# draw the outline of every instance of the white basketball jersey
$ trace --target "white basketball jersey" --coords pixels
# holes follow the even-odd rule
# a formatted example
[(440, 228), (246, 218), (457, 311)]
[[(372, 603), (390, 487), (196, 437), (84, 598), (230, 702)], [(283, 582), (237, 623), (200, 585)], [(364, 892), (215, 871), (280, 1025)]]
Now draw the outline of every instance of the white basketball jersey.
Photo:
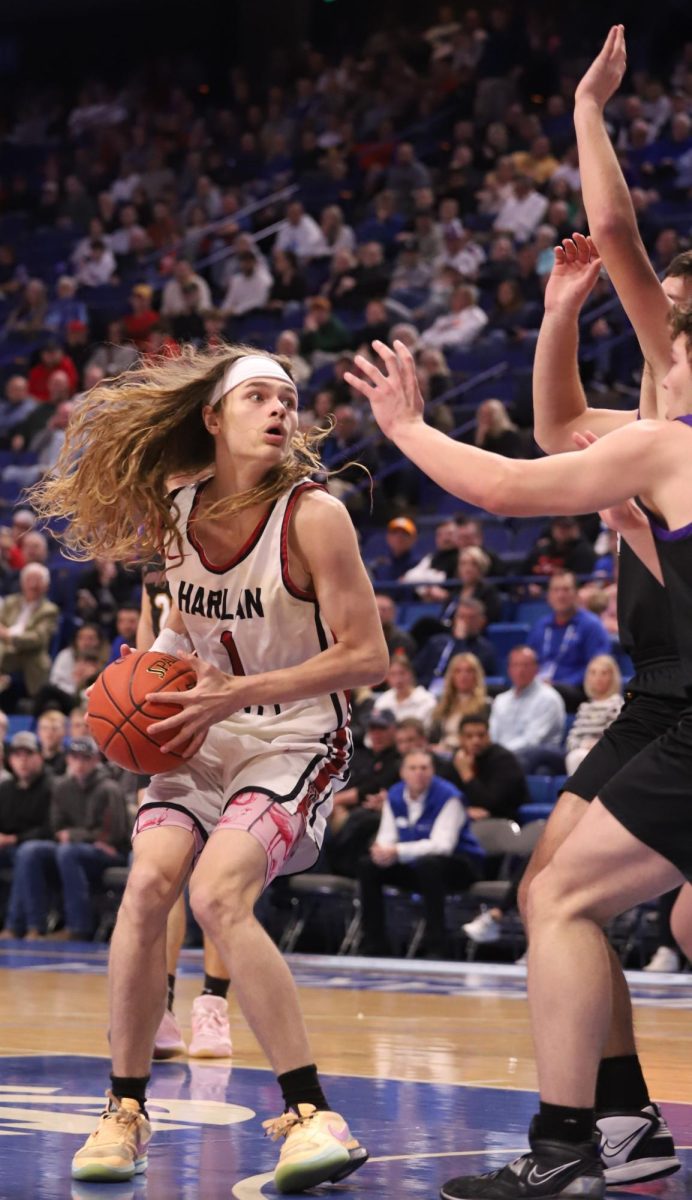
[[(289, 524), (298, 496), (317, 485), (304, 479), (279, 498), (232, 560), (222, 565), (209, 562), (194, 532), (194, 514), (207, 481), (183, 488), (175, 494), (183, 545), (182, 561), (174, 543), (166, 556), (166, 574), (173, 601), (177, 604), (198, 657), (232, 675), (253, 675), (299, 665), (334, 644), (335, 638), (323, 622), (317, 600), (297, 587), (290, 578), (287, 547)], [(347, 725), (349, 713), (348, 697), (342, 691), (286, 704), (271, 704), (238, 711), (222, 723), (237, 732), (263, 737), (293, 734), (299, 737), (320, 738)]]

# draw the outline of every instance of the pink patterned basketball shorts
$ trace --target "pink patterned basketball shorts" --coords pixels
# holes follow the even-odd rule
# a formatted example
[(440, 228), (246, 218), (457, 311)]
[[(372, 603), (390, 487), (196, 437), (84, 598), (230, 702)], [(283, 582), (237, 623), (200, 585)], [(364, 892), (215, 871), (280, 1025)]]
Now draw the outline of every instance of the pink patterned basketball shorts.
[(319, 854), (327, 818), (331, 810), (333, 791), (343, 787), (348, 777), (351, 748), (350, 732), (345, 727), (313, 741), (287, 734), (265, 741), (250, 735), (236, 736), (217, 726), (211, 730), (201, 750), (181, 766), (152, 778), (135, 822), (133, 838), (162, 826), (186, 829), (194, 839), (195, 863), (209, 837), (219, 830), (240, 830), (250, 833), (261, 845), (267, 856), (266, 887), (278, 874), (302, 872), (314, 864)]
[[(267, 856), (267, 865), (264, 887), (268, 886), (288, 862), (304, 835), (306, 822), (303, 814), (289, 812), (280, 804), (260, 792), (246, 792), (235, 796), (213, 831), (226, 830), (239, 830), (249, 833), (263, 848)], [(139, 811), (132, 837), (153, 828), (176, 827), (189, 831), (195, 841), (195, 863), (205, 844), (205, 838), (192, 814), (179, 809), (151, 806)]]

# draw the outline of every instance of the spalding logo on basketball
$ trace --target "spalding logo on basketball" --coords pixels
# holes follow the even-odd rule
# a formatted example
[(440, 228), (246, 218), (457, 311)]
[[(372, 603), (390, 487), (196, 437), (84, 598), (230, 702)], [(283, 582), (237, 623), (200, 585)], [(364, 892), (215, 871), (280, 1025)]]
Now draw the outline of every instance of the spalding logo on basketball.
[(196, 687), (196, 676), (188, 663), (174, 656), (150, 651), (130, 653), (105, 668), (92, 687), (88, 700), (87, 725), (102, 752), (109, 760), (130, 771), (150, 775), (167, 772), (184, 762), (181, 752), (161, 753), (161, 744), (152, 734), (152, 725), (181, 710), (181, 706), (167, 705), (145, 700), (148, 694), (161, 691), (185, 691)]

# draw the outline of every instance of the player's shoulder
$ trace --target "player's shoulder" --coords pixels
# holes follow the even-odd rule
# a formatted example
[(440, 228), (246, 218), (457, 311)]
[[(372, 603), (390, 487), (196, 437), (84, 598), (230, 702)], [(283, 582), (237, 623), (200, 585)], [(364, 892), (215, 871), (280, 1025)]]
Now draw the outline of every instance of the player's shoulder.
[(323, 488), (319, 487), (307, 487), (300, 491), (296, 498), (294, 512), (294, 520), (298, 523), (304, 525), (312, 525), (321, 522), (327, 522), (331, 524), (338, 524), (344, 521), (351, 522), (343, 503)]
[(652, 417), (646, 417), (625, 426), (629, 436), (640, 439), (662, 441), (671, 441), (677, 438), (680, 423), (671, 420)]
[(355, 533), (349, 514), (341, 502), (322, 489), (313, 488), (302, 491), (297, 499), (291, 523), (291, 538), (294, 550), (299, 554), (303, 553), (306, 568), (310, 573), (318, 558), (324, 561), (336, 554), (343, 563), (351, 558), (357, 551)]

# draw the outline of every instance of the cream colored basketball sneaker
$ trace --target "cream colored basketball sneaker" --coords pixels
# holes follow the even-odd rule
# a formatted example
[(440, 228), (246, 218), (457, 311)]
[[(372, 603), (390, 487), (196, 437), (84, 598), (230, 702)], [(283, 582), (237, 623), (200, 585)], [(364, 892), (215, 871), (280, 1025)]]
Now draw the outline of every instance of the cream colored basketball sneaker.
[(318, 1110), (312, 1104), (301, 1104), (276, 1118), (262, 1123), (267, 1135), (274, 1140), (284, 1139), (274, 1177), (275, 1186), (280, 1193), (300, 1192), (322, 1183), (339, 1181), (367, 1162), (368, 1152), (352, 1135), (344, 1118), (335, 1112)]
[(97, 1127), (74, 1157), (72, 1163), (72, 1177), (79, 1180), (96, 1181), (111, 1181), (126, 1180), (145, 1171), (148, 1164), (147, 1150), (151, 1135), (151, 1125), (136, 1100), (128, 1098), (117, 1099), (109, 1090), (107, 1094), (108, 1102)]

